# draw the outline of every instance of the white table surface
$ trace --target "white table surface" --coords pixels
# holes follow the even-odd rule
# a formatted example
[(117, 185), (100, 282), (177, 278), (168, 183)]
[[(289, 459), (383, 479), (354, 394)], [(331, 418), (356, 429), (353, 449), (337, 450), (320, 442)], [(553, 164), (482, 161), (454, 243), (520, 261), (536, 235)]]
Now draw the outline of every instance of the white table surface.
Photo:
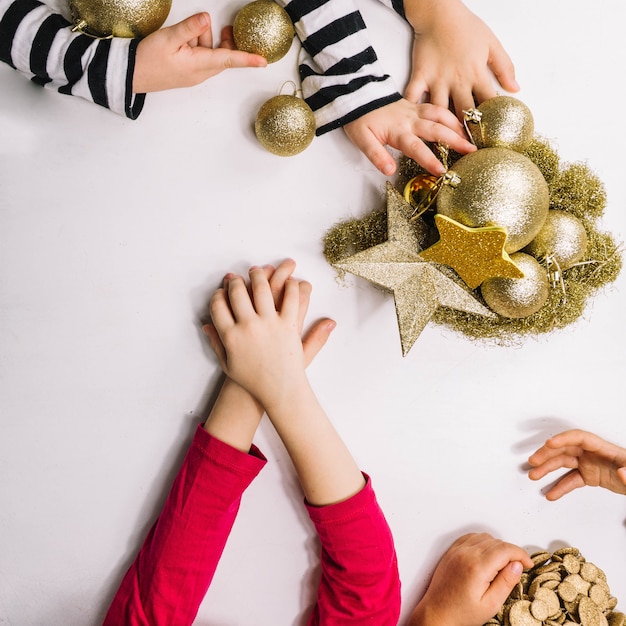
[[(368, 471), (395, 536), (403, 585), (404, 617), (414, 604), (444, 548), (463, 531), (484, 530), (530, 549), (573, 544), (604, 570), (623, 611), (626, 607), (624, 499), (598, 489), (581, 490), (557, 503), (549, 503), (520, 468), (530, 452), (548, 435), (576, 425), (624, 444), (625, 276), (592, 299), (580, 322), (510, 349), (474, 343), (441, 327), (429, 325), (406, 358), (402, 357), (392, 298), (356, 278), (341, 286), (322, 254), (321, 237), (335, 222), (383, 207), (385, 180), (339, 131), (317, 139), (302, 155), (281, 159), (261, 149), (251, 127), (258, 107), (296, 75), (296, 44), (287, 57), (263, 71), (233, 70), (192, 89), (150, 95), (138, 121), (129, 121), (89, 103), (36, 87), (7, 66), (0, 66), (0, 624), (50, 626), (99, 624), (124, 571), (155, 517), (197, 424), (204, 419), (219, 380), (219, 369), (198, 327), (209, 296), (225, 272), (292, 256), (298, 263), (298, 275), (314, 283), (310, 320), (327, 314), (339, 322), (331, 341), (309, 370), (313, 386), (364, 470)], [(515, 61), (522, 99), (532, 109), (537, 132), (552, 141), (564, 162), (585, 161), (605, 183), (609, 203), (601, 225), (622, 242), (626, 237), (623, 88), (623, 0), (528, 0), (524, 3), (472, 0), (467, 4), (493, 28)], [(313, 600), (317, 548), (290, 462), (268, 423), (263, 424), (256, 440), (271, 462), (245, 496), (240, 514), (196, 623), (214, 626), (300, 624)], [(379, 55), (401, 90), (407, 78), (411, 33), (401, 19), (371, 0), (360, 4)], [(168, 24), (201, 9), (211, 10), (216, 28), (232, 20), (239, 4), (191, 2), (175, 2)]]

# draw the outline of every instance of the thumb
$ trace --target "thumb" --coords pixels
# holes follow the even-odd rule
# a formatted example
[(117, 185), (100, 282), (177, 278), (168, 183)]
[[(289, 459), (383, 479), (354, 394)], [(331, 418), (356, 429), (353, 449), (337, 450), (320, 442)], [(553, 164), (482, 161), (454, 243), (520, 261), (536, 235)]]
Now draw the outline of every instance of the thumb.
[(302, 341), (305, 366), (308, 366), (326, 343), (331, 333), (336, 328), (336, 321), (329, 319), (324, 319), (315, 323), (313, 327), (307, 332)]
[[(203, 42), (208, 47), (212, 47), (211, 26), (210, 15), (206, 12), (202, 12), (191, 16), (167, 29), (171, 38), (178, 42), (181, 45), (196, 39), (204, 35)], [(207, 36), (209, 40), (207, 43)]]
[(512, 561), (507, 564), (496, 576), (492, 581), (485, 595), (485, 599), (497, 609), (503, 604), (513, 588), (520, 580), (523, 569), (523, 564), (518, 561)]

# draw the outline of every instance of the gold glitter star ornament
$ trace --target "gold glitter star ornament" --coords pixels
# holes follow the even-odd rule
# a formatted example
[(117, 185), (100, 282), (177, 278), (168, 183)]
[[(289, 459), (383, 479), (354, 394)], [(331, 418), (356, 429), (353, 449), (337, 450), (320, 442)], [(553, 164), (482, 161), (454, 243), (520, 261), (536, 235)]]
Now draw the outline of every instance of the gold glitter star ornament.
[(441, 238), (438, 242), (421, 252), (420, 256), (424, 259), (440, 263), (453, 268), (470, 288), (476, 288), (488, 278), (496, 277), (515, 278), (523, 278), (524, 274), (515, 264), (504, 250), (507, 234), (504, 228), (493, 226), (474, 228), (467, 227), (445, 216), (437, 214), (434, 219)]
[(440, 270), (437, 265), (421, 258), (418, 238), (410, 219), (412, 208), (388, 181), (387, 186), (387, 205), (388, 241), (334, 263), (334, 267), (365, 279), (388, 291), (393, 292), (403, 355), (406, 356), (428, 322), (439, 307), (448, 307), (492, 318), (496, 315), (479, 302), (475, 297)]

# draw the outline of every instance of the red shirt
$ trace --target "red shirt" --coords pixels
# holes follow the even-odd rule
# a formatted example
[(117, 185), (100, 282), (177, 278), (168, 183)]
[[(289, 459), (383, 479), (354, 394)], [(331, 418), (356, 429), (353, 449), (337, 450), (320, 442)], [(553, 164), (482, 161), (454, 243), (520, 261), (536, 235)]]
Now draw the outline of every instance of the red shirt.
[[(247, 455), (212, 437), (199, 425), (182, 466), (173, 484), (162, 512), (147, 536), (135, 560), (124, 577), (105, 618), (104, 626), (183, 626), (192, 624), (212, 579), (237, 513), (242, 494), (266, 463), (266, 459), (254, 445)], [(305, 505), (321, 541), (321, 576), (316, 604), (308, 624), (330, 626), (370, 624), (378, 626), (396, 626), (400, 611), (400, 583), (392, 535), (367, 477), (366, 485), (361, 491), (346, 501), (323, 507)]]

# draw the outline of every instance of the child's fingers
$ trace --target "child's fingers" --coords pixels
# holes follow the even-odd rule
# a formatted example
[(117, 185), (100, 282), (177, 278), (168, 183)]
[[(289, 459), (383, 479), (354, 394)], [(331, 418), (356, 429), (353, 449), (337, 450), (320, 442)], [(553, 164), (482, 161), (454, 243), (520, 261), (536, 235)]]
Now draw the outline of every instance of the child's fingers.
[(205, 66), (209, 69), (220, 71), (233, 68), (258, 67), (266, 67), (267, 63), (266, 59), (262, 56), (238, 50), (235, 50), (222, 47), (218, 47), (210, 50), (206, 50), (207, 56), (202, 59)]
[(282, 261), (277, 267), (275, 271), (269, 280), (271, 290), (274, 300), (275, 307), (278, 311), (281, 306), (285, 281), (292, 276), (296, 266), (295, 261), (289, 258)]
[(260, 267), (254, 266), (249, 269), (250, 282), (250, 286), (254, 308), (259, 315), (266, 316), (276, 312), (276, 308), (271, 288), (264, 269)]
[(496, 48), (491, 50), (488, 62), (489, 67), (502, 87), (509, 92), (517, 92), (520, 88), (515, 78), (515, 70), (514, 65), (509, 56), (498, 41)]
[(387, 176), (390, 176), (396, 172), (396, 164), (393, 158), (381, 142), (369, 128), (358, 128), (358, 131), (353, 127), (345, 127), (346, 132), (351, 140), (358, 149), (361, 150), (374, 166), (382, 173)]
[(617, 470), (617, 475), (619, 480), (625, 485), (626, 485), (626, 467), (622, 467)]
[(494, 612), (498, 610), (503, 604), (513, 588), (519, 581), (523, 571), (523, 564), (519, 561), (513, 561), (506, 564), (497, 574), (490, 584), (486, 593), (484, 594), (483, 599), (489, 605), (494, 608)]
[(578, 488), (584, 487), (586, 484), (580, 474), (577, 470), (572, 470), (560, 479), (559, 479), (557, 483), (549, 489), (545, 495), (549, 501), (555, 501), (567, 494)]
[[(233, 316), (235, 321), (241, 321), (252, 318), (256, 314), (254, 305), (242, 276), (235, 275), (229, 278), (227, 285), (228, 295), (228, 299)], [(218, 331), (221, 331), (220, 327), (216, 324)]]
[(300, 281), (292, 278), (288, 278), (285, 283), (283, 301), (280, 314), (283, 319), (292, 320), (297, 324), (299, 308), (300, 300)]
[(537, 480), (542, 478), (548, 474), (554, 471), (565, 468), (568, 469), (576, 469), (578, 466), (578, 458), (579, 457), (567, 454), (560, 454), (551, 458), (547, 459), (542, 463), (531, 469), (528, 474), (531, 480)]
[(308, 310), (310, 301), (310, 297), (312, 290), (312, 285), (306, 281), (299, 281), (299, 295), (298, 318), (298, 328), (301, 333), (305, 322), (304, 321)]
[(206, 47), (212, 48), (211, 25), (210, 15), (206, 12), (202, 12), (191, 16), (180, 22), (170, 27), (163, 29), (163, 33), (167, 33), (169, 40), (180, 46), (184, 43), (190, 42), (196, 39), (202, 39), (209, 42)]
[(306, 333), (302, 341), (305, 367), (307, 367), (323, 347), (326, 343), (330, 335), (336, 326), (335, 321), (328, 319), (324, 319), (315, 323), (311, 329)]
[(418, 75), (411, 78), (404, 92), (404, 98), (412, 103), (417, 104), (428, 90), (428, 85), (426, 81)]
[(228, 302), (225, 289), (222, 288), (215, 291), (209, 303), (209, 308), (213, 324), (218, 332), (223, 332), (227, 329), (233, 326), (235, 321)]

